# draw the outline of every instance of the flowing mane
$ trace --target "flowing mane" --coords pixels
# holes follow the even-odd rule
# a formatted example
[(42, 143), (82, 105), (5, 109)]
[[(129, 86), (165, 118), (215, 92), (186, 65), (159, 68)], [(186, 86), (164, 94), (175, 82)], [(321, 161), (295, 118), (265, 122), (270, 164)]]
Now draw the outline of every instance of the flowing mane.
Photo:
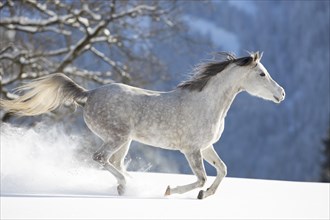
[(261, 54), (258, 53), (260, 52), (250, 53), (250, 56), (238, 58), (233, 54), (228, 52), (221, 52), (217, 53), (226, 59), (224, 61), (216, 62), (215, 61), (203, 63), (200, 64), (195, 67), (190, 78), (187, 80), (180, 83), (176, 88), (187, 89), (191, 91), (197, 90), (198, 91), (202, 91), (212, 76), (214, 76), (223, 71), (229, 64), (233, 63), (239, 66), (247, 66), (261, 58)]

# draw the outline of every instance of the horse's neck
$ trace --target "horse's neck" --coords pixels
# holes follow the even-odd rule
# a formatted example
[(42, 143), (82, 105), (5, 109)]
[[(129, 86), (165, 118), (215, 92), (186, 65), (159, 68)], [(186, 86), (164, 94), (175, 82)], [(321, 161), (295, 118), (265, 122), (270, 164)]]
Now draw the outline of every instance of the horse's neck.
[(204, 104), (213, 120), (218, 121), (224, 119), (236, 95), (240, 92), (239, 77), (235, 78), (241, 74), (236, 71), (231, 71), (231, 69), (227, 69), (229, 70), (225, 70), (212, 78), (210, 80), (203, 90), (199, 93), (200, 99), (204, 100)]

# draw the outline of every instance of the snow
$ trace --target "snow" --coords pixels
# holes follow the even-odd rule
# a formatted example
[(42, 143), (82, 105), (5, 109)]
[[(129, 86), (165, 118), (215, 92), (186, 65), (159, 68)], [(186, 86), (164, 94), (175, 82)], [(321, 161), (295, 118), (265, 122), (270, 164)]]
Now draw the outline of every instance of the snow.
[[(325, 219), (329, 219), (329, 188), (330, 184), (322, 183), (291, 182), (251, 179), (225, 178), (216, 194), (204, 200), (197, 200), (198, 189), (185, 194), (163, 197), (167, 184), (174, 185), (191, 182), (195, 177), (190, 175), (131, 172), (132, 177), (128, 183), (127, 194), (122, 197), (117, 196), (113, 188), (114, 180), (105, 177), (107, 171), (94, 171), (101, 172), (105, 179), (93, 179), (94, 184), (88, 185), (93, 181), (87, 179), (71, 193), (31, 194), (9, 194), (1, 196), (1, 219), (119, 219), (209, 219)], [(213, 181), (215, 177), (209, 177), (207, 185)]]
[[(83, 157), (84, 152), (80, 149), (83, 144), (81, 138), (66, 132), (64, 128), (58, 125), (50, 127), (40, 124), (33, 128), (16, 128), (7, 124), (1, 124), (1, 219), (103, 219), (107, 218), (124, 219), (155, 219), (160, 218), (171, 219), (175, 218), (202, 219), (218, 218), (231, 219), (288, 219), (293, 218), (304, 219), (329, 219), (329, 184), (322, 183), (293, 182), (232, 178), (228, 177), (224, 179), (215, 195), (201, 201), (196, 199), (199, 189), (185, 194), (164, 197), (165, 190), (168, 185), (173, 187), (195, 181), (195, 177), (190, 175), (135, 172), (129, 172), (126, 194), (121, 197), (117, 195), (115, 178), (106, 171), (101, 169), (95, 165), (89, 156)], [(164, 158), (154, 155), (155, 159), (159, 160), (162, 166), (176, 166), (161, 162)], [(214, 181), (214, 177), (208, 177), (206, 188)], [(137, 162), (135, 166), (135, 170), (146, 170)]]

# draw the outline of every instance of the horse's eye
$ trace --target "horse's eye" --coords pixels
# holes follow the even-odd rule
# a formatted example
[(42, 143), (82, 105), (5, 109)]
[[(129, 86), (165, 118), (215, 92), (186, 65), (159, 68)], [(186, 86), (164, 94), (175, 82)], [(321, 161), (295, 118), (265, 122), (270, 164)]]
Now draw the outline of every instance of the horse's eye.
[(260, 76), (264, 77), (265, 75), (266, 74), (262, 72), (261, 74), (260, 72)]

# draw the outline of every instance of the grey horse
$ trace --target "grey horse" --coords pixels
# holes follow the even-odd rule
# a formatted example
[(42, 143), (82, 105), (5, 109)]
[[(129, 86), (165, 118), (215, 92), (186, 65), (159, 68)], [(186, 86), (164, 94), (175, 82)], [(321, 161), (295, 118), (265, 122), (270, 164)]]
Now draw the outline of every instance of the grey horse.
[(204, 166), (203, 159), (216, 168), (218, 174), (212, 185), (206, 190), (201, 190), (196, 198), (202, 199), (214, 194), (220, 183), (227, 173), (227, 168), (214, 149), (213, 144), (219, 140), (224, 129), (224, 121), (227, 113), (236, 95), (246, 90), (249, 94), (279, 103), (284, 100), (285, 94), (284, 89), (274, 81), (260, 61), (262, 54), (258, 52), (238, 58), (229, 53), (223, 53), (226, 57), (223, 61), (203, 62), (195, 68), (190, 78), (178, 85), (176, 89), (168, 92), (151, 91), (118, 83), (109, 84), (89, 91), (79, 86), (64, 74), (58, 73), (45, 76), (35, 80), (19, 88), (20, 91), (27, 90), (25, 94), (13, 100), (0, 100), (1, 107), (9, 112), (29, 116), (42, 114), (55, 109), (65, 102), (77, 103), (83, 107), (84, 120), (89, 128), (105, 142), (93, 156), (93, 159), (103, 165), (103, 167), (115, 176), (118, 182), (117, 190), (120, 195), (124, 194), (126, 185), (124, 160), (132, 140), (156, 147), (172, 150), (178, 150), (184, 154), (198, 180), (190, 184), (174, 187), (168, 186), (164, 195), (170, 195), (176, 193), (184, 193), (199, 187), (203, 187), (207, 178)]

